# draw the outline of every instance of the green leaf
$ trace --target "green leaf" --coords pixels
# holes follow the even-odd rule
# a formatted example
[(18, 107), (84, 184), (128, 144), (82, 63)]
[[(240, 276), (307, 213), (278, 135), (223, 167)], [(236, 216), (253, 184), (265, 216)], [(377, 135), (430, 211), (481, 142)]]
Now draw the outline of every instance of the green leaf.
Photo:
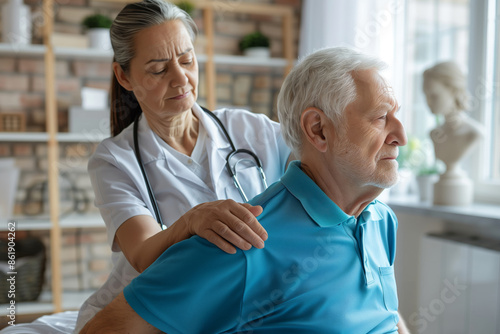
[(239, 47), (241, 51), (243, 51), (249, 48), (254, 47), (269, 47), (270, 45), (270, 41), (268, 37), (263, 34), (259, 31), (256, 31), (245, 36), (240, 40)]
[(95, 28), (110, 28), (113, 22), (110, 17), (100, 14), (94, 14), (84, 18), (82, 22), (83, 26), (84, 26), (88, 29)]

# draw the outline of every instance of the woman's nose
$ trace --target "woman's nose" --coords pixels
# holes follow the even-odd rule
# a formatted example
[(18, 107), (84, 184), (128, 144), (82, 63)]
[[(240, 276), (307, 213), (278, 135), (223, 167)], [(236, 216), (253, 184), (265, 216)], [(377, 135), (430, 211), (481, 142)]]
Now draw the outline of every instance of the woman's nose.
[(173, 67), (171, 74), (171, 86), (174, 87), (182, 87), (186, 85), (188, 81), (188, 79), (184, 69), (181, 66), (177, 65)]

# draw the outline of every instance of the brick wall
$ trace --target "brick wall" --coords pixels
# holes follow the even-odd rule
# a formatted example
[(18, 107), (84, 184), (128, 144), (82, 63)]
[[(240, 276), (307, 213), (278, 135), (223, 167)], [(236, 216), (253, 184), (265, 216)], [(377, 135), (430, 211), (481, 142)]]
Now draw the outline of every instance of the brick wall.
[[(8, 57), (0, 55), (0, 112), (23, 112), (26, 116), (27, 131), (45, 131), (44, 95), (45, 90), (43, 57)], [(217, 101), (220, 106), (241, 106), (276, 119), (276, 99), (283, 77), (283, 69), (217, 65)], [(63, 286), (65, 290), (95, 289), (103, 283), (110, 268), (110, 253), (104, 229), (64, 229), (63, 234), (62, 256)], [(273, 17), (230, 13), (225, 10), (229, 6), (237, 6), (241, 2), (275, 3), (292, 6), (295, 10), (294, 26), (296, 39), (299, 34), (301, 0), (217, 0), (221, 7), (214, 15), (216, 41), (214, 46), (216, 54), (239, 55), (238, 42), (242, 36), (257, 29), (271, 37), (271, 52), (273, 57), (282, 57), (281, 20)], [(84, 86), (108, 89), (112, 66), (109, 61), (58, 60), (56, 62), (56, 82), (59, 132), (68, 132), (68, 111), (70, 106), (81, 104), (80, 90)], [(36, 203), (25, 203), (30, 190), (46, 199), (48, 194), (34, 191), (47, 179), (47, 148), (46, 143), (0, 142), (0, 157), (15, 157), (17, 165), (21, 170), (21, 176), (16, 197), (15, 214), (41, 211)], [(86, 170), (86, 165), (97, 144), (88, 142), (60, 144), (60, 155), (59, 168), (61, 172), (61, 211), (70, 210), (72, 206), (70, 185), (77, 185), (89, 199), (93, 201), (93, 194)], [(90, 0), (56, 0), (54, 31), (61, 34), (76, 34), (84, 36), (80, 23), (86, 15), (97, 12), (116, 16), (122, 5), (111, 3), (95, 3)], [(33, 8), (33, 44), (41, 44), (41, 25), (42, 9), (40, 0), (23, 0)], [(202, 12), (196, 9), (192, 16), (200, 29), (200, 36), (196, 44), (197, 53), (203, 53), (204, 44)], [(206, 105), (204, 65), (200, 64), (199, 104)], [(29, 233), (49, 243), (48, 231), (37, 231)], [(50, 290), (50, 270), (47, 270), (46, 288)], [(46, 201), (42, 211), (47, 216), (48, 206)], [(90, 210), (96, 211), (92, 204)]]

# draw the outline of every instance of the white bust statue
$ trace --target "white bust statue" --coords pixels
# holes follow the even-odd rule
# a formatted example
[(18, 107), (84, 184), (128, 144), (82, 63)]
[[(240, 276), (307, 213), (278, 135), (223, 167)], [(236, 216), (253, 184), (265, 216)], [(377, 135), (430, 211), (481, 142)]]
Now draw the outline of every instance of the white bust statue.
[(435, 65), (424, 72), (423, 90), (427, 99), (427, 103), (432, 113), (444, 116), (445, 122), (431, 131), (430, 136), (434, 144), (436, 158), (444, 162), (446, 166), (446, 170), (440, 177), (434, 188), (434, 204), (443, 205), (467, 205), (473, 201), (473, 186), (472, 182), (460, 167), (460, 162), (474, 147), (482, 137), (482, 125), (471, 118), (464, 112), (467, 103), (466, 78), (454, 62), (443, 62)]

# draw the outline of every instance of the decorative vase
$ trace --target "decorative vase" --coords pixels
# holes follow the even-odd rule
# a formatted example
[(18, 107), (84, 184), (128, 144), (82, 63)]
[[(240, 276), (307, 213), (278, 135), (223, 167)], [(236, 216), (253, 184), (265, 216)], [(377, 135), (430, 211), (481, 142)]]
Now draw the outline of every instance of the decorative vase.
[(244, 50), (244, 54), (245, 56), (263, 58), (269, 58), (270, 56), (270, 49), (267, 47), (251, 47)]
[(112, 49), (110, 37), (110, 30), (106, 28), (90, 28), (87, 33), (89, 40), (89, 47), (92, 48), (104, 50), (110, 50)]
[(2, 41), (6, 43), (27, 45), (31, 44), (31, 16), (30, 7), (24, 4), (22, 0), (8, 0), (10, 1), (2, 6)]

